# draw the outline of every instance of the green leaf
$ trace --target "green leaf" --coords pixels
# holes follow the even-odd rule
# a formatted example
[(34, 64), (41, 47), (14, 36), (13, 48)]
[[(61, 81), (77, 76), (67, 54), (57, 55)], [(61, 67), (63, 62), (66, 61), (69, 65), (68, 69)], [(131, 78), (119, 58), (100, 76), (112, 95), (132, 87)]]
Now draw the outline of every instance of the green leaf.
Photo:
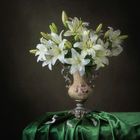
[(66, 41), (65, 45), (67, 49), (68, 47), (68, 49), (72, 48), (72, 46), (71, 42), (67, 41)]
[(79, 40), (79, 35), (75, 35), (74, 37), (75, 41)]

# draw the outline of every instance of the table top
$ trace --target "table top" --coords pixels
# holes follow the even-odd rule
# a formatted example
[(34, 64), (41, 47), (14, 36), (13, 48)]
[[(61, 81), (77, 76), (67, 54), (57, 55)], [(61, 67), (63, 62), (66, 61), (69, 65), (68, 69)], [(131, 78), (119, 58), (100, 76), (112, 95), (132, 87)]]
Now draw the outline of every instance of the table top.
[(67, 111), (62, 111), (60, 112), (48, 112), (44, 114), (29, 124), (27, 126), (23, 131), (23, 136), (22, 140), (140, 140), (140, 112), (112, 112), (110, 113), (102, 111), (93, 111), (85, 115), (83, 118), (79, 119), (75, 118), (74, 115), (71, 114)]

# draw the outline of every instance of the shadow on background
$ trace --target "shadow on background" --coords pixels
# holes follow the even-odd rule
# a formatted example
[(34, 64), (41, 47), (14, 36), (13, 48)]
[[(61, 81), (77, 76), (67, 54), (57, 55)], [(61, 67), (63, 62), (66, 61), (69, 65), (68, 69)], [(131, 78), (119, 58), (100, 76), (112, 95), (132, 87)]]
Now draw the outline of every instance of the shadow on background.
[(86, 104), (88, 108), (95, 110), (113, 111), (117, 112), (134, 111), (140, 111), (140, 84), (140, 77), (139, 58), (140, 52), (138, 40), (139, 36), (139, 25), (137, 20), (139, 19), (138, 9), (136, 7), (138, 3), (131, 3), (128, 1), (114, 0), (85, 0), (42, 0), (22, 0), (6, 1), (0, 3), (1, 25), (1, 47), (0, 51), (1, 61), (1, 96), (0, 101), (1, 105), (1, 116), (3, 140), (13, 139), (14, 140), (20, 140), (22, 131), (25, 126), (43, 113), (50, 111), (54, 111), (67, 110), (73, 108), (75, 104), (68, 96), (63, 77), (60, 73), (61, 66), (54, 67), (53, 71), (49, 71), (47, 67), (43, 68), (36, 61), (36, 59), (33, 55), (29, 54), (29, 50), (35, 48), (37, 43), (39, 43), (40, 31), (48, 32), (49, 30), (48, 26), (51, 22), (55, 22), (60, 28), (62, 27), (61, 20), (61, 13), (63, 9), (72, 17), (76, 16), (81, 18), (85, 21), (89, 21), (91, 27), (95, 29), (99, 23), (103, 23), (104, 29), (108, 26), (112, 26), (116, 29), (120, 29), (124, 34), (128, 34), (129, 37), (124, 45), (124, 52), (119, 56), (111, 59), (108, 67), (101, 69), (99, 77), (96, 81), (94, 92), (90, 97)]

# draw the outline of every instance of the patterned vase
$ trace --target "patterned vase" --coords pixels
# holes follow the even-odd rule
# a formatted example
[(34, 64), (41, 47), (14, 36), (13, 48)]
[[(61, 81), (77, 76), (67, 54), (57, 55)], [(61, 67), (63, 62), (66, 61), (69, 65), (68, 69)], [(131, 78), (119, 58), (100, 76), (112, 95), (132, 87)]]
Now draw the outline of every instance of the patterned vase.
[(93, 89), (88, 82), (88, 81), (85, 75), (83, 76), (81, 76), (79, 72), (75, 72), (73, 75), (73, 82), (69, 87), (68, 92), (69, 96), (77, 102), (76, 106), (77, 104), (77, 107), (69, 112), (73, 113), (77, 118), (79, 118), (84, 117), (82, 116), (90, 111), (86, 109), (85, 109), (83, 105), (84, 103), (88, 98), (91, 93), (92, 93)]

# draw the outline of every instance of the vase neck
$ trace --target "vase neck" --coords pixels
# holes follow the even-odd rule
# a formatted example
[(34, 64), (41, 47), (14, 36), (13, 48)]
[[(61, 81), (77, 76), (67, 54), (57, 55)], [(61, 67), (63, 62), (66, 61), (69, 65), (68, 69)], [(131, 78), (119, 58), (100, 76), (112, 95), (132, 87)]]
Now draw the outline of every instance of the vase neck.
[(79, 72), (78, 71), (74, 73), (73, 76), (74, 81), (83, 81), (84, 80), (84, 76), (81, 76)]

